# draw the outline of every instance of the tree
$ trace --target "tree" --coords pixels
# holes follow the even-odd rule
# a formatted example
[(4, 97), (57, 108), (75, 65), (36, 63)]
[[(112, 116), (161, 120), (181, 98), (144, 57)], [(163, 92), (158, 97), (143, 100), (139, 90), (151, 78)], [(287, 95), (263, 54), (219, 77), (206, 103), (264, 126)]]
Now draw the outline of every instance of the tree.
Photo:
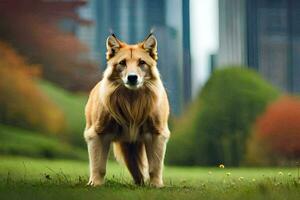
[(10, 47), (7, 44), (0, 42), (0, 96), (0, 123), (41, 131), (47, 133), (61, 134), (66, 130), (66, 124), (64, 114), (53, 102), (49, 100), (47, 96), (43, 94), (34, 82), (33, 78), (39, 75), (39, 66), (33, 65), (29, 65), (24, 58), (18, 54)]
[[(263, 114), (257, 119), (253, 135), (249, 143), (248, 161), (257, 164), (267, 165), (274, 164), (287, 164), (288, 161), (292, 161), (300, 158), (300, 101), (299, 97), (291, 96), (284, 96), (277, 101), (271, 104)], [(256, 154), (265, 155), (257, 158)]]
[(89, 61), (80, 58), (83, 53), (87, 51), (86, 47), (80, 43), (78, 39), (70, 32), (63, 31), (59, 25), (64, 20), (69, 20), (70, 23), (76, 25), (87, 25), (91, 22), (80, 19), (76, 10), (87, 2), (80, 0), (67, 1), (21, 0), (1, 0), (0, 5), (0, 39), (6, 41), (14, 47), (18, 52), (27, 57), (31, 63), (41, 64), (43, 77), (70, 90), (81, 90), (90, 89), (99, 77), (97, 67)]
[(171, 164), (192, 165), (198, 164), (205, 165), (216, 165), (220, 163), (235, 166), (240, 165), (243, 161), (246, 149), (246, 141), (257, 116), (263, 112), (268, 103), (277, 97), (278, 92), (258, 75), (254, 72), (243, 67), (234, 67), (215, 71), (203, 88), (200, 94), (193, 103), (187, 113), (185, 113), (174, 128), (173, 135), (170, 140), (166, 158)]

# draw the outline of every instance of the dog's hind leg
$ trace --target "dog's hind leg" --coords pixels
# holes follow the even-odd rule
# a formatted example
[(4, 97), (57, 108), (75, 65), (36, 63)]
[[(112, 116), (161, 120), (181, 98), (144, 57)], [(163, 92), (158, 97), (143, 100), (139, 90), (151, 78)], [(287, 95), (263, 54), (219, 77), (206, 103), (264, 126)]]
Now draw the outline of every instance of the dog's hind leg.
[(162, 134), (156, 135), (158, 134), (153, 134), (152, 136), (147, 139), (146, 140), (145, 144), (147, 157), (149, 165), (150, 184), (156, 187), (163, 187), (163, 181), (162, 177), (163, 173), (164, 157), (165, 156), (166, 144), (168, 139), (169, 138)]
[(89, 156), (90, 176), (89, 180), (88, 185), (94, 186), (98, 186), (103, 184), (104, 182), (104, 177), (106, 173), (106, 167), (109, 150), (111, 141), (104, 135), (98, 135), (92, 126), (89, 129), (85, 130), (85, 131), (84, 135), (87, 143)]

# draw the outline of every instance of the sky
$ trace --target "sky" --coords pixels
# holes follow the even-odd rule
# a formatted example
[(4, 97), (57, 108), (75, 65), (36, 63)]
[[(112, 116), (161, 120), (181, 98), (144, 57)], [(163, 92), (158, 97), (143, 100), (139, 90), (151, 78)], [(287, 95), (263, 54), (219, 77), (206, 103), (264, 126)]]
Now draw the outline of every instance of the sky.
[(210, 66), (210, 61), (209, 56), (214, 53), (217, 53), (218, 47), (218, 0), (190, 0), (190, 33), (191, 51), (192, 73), (192, 92), (194, 97), (201, 87), (205, 83), (209, 76)]

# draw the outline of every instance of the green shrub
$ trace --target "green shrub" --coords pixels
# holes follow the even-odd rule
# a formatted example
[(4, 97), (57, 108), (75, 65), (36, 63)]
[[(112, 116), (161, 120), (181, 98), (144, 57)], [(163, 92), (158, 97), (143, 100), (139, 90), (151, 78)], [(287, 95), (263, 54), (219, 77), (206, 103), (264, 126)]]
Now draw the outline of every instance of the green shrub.
[(13, 155), (35, 157), (39, 157), (51, 159), (52, 158), (62, 158), (87, 160), (87, 153), (81, 149), (73, 147), (68, 144), (61, 141), (53, 136), (46, 136), (42, 134), (36, 132), (24, 130), (21, 129), (0, 124), (0, 155)]
[(254, 72), (243, 67), (234, 67), (217, 70), (214, 72), (201, 91), (200, 95), (197, 97), (188, 110), (175, 125), (173, 133), (169, 143), (167, 154), (167, 160), (169, 164), (188, 165), (194, 165), (198, 164), (205, 165), (216, 165), (222, 163), (228, 165), (237, 166), (244, 160), (246, 141), (253, 123), (258, 115), (263, 112), (267, 104), (278, 96), (278, 92), (258, 75)]

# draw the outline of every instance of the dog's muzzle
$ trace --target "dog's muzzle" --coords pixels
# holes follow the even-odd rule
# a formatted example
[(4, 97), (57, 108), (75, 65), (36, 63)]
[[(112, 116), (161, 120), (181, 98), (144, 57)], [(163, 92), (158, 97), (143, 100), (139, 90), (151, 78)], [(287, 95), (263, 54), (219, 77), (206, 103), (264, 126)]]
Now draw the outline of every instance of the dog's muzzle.
[(128, 77), (124, 80), (125, 86), (129, 89), (138, 89), (142, 84), (141, 85), (142, 81), (140, 79), (139, 75), (135, 73), (130, 73), (126, 76)]
[(138, 81), (138, 75), (134, 74), (129, 74), (127, 77), (127, 82), (128, 84), (133, 86), (136, 85), (137, 85)]

